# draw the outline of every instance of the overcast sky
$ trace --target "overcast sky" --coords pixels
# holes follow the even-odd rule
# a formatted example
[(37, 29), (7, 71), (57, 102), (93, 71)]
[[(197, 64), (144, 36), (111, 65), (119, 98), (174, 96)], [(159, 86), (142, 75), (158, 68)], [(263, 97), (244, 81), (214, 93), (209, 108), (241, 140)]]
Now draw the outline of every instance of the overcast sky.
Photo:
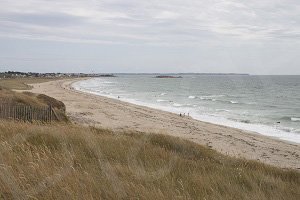
[(12, 70), (48, 72), (150, 72), (226, 72), (260, 74), (300, 74), (300, 0), (178, 0), (13, 0), (0, 0), (0, 71)]

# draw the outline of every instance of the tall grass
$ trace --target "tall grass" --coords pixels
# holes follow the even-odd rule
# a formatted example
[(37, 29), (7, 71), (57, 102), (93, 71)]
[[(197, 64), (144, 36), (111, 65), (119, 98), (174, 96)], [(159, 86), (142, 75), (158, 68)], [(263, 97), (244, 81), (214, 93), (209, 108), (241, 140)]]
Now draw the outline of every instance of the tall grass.
[(46, 82), (56, 80), (63, 79), (61, 78), (41, 78), (38, 77), (34, 78), (35, 77), (27, 78), (23, 78), (20, 77), (16, 78), (5, 78), (1, 79), (0, 77), (0, 87), (8, 89), (25, 90), (33, 89), (31, 88), (33, 87), (28, 84), (30, 84)]
[(23, 93), (15, 92), (14, 91), (3, 88), (0, 88), (0, 102), (1, 104), (20, 105), (32, 106), (39, 107), (45, 106), (45, 104), (35, 97), (36, 96), (28, 95)]
[(114, 132), (104, 129), (89, 128), (66, 124), (60, 124), (44, 125), (8, 122), (0, 121), (0, 198), (9, 199), (17, 198), (24, 199), (292, 199), (300, 199), (300, 174), (295, 171), (283, 170), (256, 162), (227, 157), (207, 148), (178, 138), (162, 135), (155, 135), (132, 132)]
[(68, 119), (65, 113), (66, 109), (65, 105), (64, 103), (46, 95), (42, 94), (36, 94), (29, 92), (16, 92), (8, 89), (2, 88), (0, 86), (0, 105), (4, 105), (5, 107), (16, 106), (16, 105), (21, 106), (27, 106), (35, 108), (35, 112), (39, 112), (41, 113), (36, 113), (41, 115), (42, 116), (46, 114), (38, 110), (40, 109), (38, 108), (44, 108), (48, 106), (51, 106), (55, 111), (60, 121), (65, 121), (67, 123)]

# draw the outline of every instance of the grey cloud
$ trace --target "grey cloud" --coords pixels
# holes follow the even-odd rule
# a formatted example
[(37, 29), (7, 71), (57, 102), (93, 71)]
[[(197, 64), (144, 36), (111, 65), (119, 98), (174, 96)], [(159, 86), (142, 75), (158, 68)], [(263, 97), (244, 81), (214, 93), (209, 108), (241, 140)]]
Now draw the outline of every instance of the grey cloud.
[[(14, 1), (3, 0), (2, 9), (0, 7), (0, 25), (7, 24), (8, 21), (13, 23), (9, 27), (16, 26), (11, 29), (11, 35), (15, 34), (15, 29), (22, 29), (27, 32), (33, 31), (38, 35), (40, 25), (40, 34), (47, 38), (55, 36), (43, 31), (43, 27), (50, 27), (55, 30), (55, 34), (61, 38), (65, 38), (75, 37), (72, 39), (78, 40), (75, 33), (74, 36), (66, 34), (68, 31), (61, 28), (64, 26), (66, 30), (70, 26), (81, 26), (82, 30), (78, 29), (77, 35), (83, 35), (82, 42), (89, 41), (89, 37), (101, 41), (110, 38), (111, 42), (123, 42), (128, 38), (136, 38), (138, 43), (145, 44), (153, 40), (157, 42), (168, 43), (168, 38), (177, 37), (178, 44), (191, 39), (195, 43), (201, 42), (207, 39), (213, 39), (223, 37), (230, 37), (227, 39), (256, 39), (260, 40), (267, 39), (298, 39), (298, 33), (300, 30), (299, 20), (300, 7), (298, 2), (291, 0), (284, 1), (263, 0), (245, 1), (225, 0), (219, 1), (191, 0), (183, 2), (178, 0), (151, 1), (143, 0), (108, 0), (96, 1), (92, 0), (82, 1), (73, 0), (67, 1), (44, 1), (30, 0), (25, 2), (20, 0)], [(174, 41), (171, 38), (170, 42), (174, 45)], [(113, 34), (116, 37), (108, 37)]]
[[(278, 73), (299, 74), (300, 24), (300, 0), (253, 0), (249, 1), (231, 0), (89, 0), (1, 0), (0, 15), (0, 67), (14, 65), (21, 68), (25, 57), (31, 58), (26, 63), (31, 66), (33, 70), (45, 67), (52, 70), (51, 65), (55, 65), (73, 70), (75, 65), (78, 69), (95, 70), (89, 66), (96, 66), (109, 72), (113, 68), (117, 73), (126, 69), (132, 72), (137, 69), (141, 69), (145, 72), (190, 71), (199, 72), (204, 71), (221, 72)], [(27, 49), (26, 53), (23, 50), (23, 44)], [(12, 57), (17, 59), (7, 59)], [(6, 50), (10, 47), (11, 51)], [(276, 67), (277, 71), (273, 71)]]
[(10, 14), (0, 16), (0, 18), (4, 21), (12, 22), (17, 23), (28, 24), (40, 26), (59, 27), (66, 26), (79, 25), (84, 22), (84, 18), (83, 17), (73, 16), (68, 14), (51, 12), (53, 13), (8, 13)]

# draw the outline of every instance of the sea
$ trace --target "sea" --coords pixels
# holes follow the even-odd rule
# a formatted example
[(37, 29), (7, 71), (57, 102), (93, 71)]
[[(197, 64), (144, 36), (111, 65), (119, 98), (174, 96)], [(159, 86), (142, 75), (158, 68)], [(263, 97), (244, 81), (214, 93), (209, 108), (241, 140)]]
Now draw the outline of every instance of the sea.
[(109, 77), (93, 78), (73, 83), (73, 87), (78, 90), (135, 104), (149, 107), (184, 115), (192, 117), (198, 120), (240, 129), (300, 144), (300, 76), (267, 76), (245, 75), (221, 75), (181, 74), (181, 78), (156, 78), (157, 74), (117, 74), (117, 77)]

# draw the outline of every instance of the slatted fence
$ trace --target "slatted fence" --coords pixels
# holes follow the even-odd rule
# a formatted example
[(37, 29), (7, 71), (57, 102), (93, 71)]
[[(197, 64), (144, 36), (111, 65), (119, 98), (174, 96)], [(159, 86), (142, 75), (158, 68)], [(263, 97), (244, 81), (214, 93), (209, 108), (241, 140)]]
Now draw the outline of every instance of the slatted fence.
[(30, 121), (28, 122), (38, 121), (47, 122), (58, 121), (59, 119), (55, 111), (51, 106), (39, 107), (35, 107), (22, 105), (18, 105), (0, 104), (0, 119), (7, 119), (23, 121)]

